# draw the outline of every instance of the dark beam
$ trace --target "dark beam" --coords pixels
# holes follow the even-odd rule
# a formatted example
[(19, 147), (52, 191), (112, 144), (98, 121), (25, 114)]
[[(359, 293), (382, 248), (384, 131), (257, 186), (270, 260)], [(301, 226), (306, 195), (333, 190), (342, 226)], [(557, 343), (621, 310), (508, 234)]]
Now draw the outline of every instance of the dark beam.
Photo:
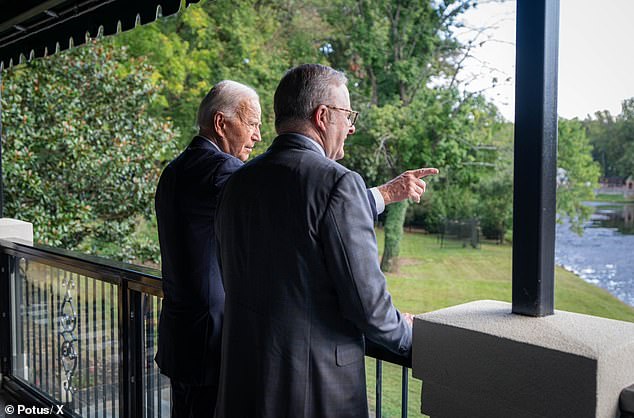
[(559, 0), (517, 0), (516, 74), (514, 168), (513, 261), (513, 313), (533, 316), (544, 316), (554, 314), (554, 260), (556, 201), (557, 127), (557, 83), (558, 59)]
[[(12, 16), (8, 19), (0, 22), (0, 33), (14, 26), (26, 21), (39, 14), (43, 13), (47, 10), (55, 7), (65, 2), (67, 0), (48, 0), (50, 1), (38, 2), (36, 4), (26, 5), (22, 2), (14, 2), (14, 4), (4, 4), (2, 5), (8, 9), (5, 9), (6, 16)], [(18, 14), (17, 15), (17, 10), (25, 10)]]

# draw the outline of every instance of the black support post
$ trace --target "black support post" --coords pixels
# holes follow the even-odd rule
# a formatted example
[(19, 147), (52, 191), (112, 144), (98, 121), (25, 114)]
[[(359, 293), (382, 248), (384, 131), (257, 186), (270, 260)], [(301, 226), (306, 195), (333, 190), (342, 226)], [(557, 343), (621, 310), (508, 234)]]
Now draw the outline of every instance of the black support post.
[(514, 313), (537, 317), (551, 315), (554, 311), (554, 260), (556, 201), (557, 127), (557, 83), (558, 59), (559, 0), (517, 0), (516, 76), (514, 170), (513, 261), (513, 289), (512, 300)]

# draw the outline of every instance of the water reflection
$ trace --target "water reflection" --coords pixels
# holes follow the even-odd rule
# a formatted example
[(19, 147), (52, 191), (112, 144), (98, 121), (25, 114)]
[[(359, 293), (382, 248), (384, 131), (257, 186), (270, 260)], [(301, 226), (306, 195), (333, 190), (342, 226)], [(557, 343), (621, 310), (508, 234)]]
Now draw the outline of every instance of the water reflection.
[(588, 206), (595, 207), (595, 212), (592, 216), (590, 221), (584, 225), (584, 232), (581, 237), (571, 231), (567, 222), (562, 225), (557, 225), (556, 236), (556, 263), (578, 275), (587, 281), (605, 289), (628, 304), (634, 306), (634, 263), (632, 259), (632, 252), (634, 248), (634, 205), (623, 205), (594, 202), (587, 202)]
[(595, 206), (595, 213), (591, 221), (593, 227), (602, 228), (610, 228), (615, 229), (622, 234), (633, 235), (634, 233), (634, 204), (620, 204), (620, 205), (600, 203), (601, 202), (588, 202), (585, 204)]

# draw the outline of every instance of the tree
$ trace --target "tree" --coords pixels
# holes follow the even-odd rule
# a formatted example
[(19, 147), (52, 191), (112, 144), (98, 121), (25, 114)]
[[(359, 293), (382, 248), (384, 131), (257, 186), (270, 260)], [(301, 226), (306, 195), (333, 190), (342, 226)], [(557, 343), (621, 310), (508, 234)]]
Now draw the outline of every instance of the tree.
[(138, 219), (151, 217), (154, 191), (163, 161), (173, 156), (175, 152), (173, 140), (175, 133), (170, 122), (151, 116), (148, 110), (161, 87), (153, 81), (154, 70), (142, 59), (131, 59), (123, 48), (113, 46), (107, 42), (94, 43), (8, 70), (2, 80), (3, 138), (3, 160), (6, 215), (33, 222), (35, 242), (71, 249), (84, 245), (88, 251), (97, 252), (107, 243), (117, 243), (109, 255), (119, 258), (134, 257), (134, 250), (143, 251), (143, 247), (130, 241)]
[(594, 119), (586, 119), (585, 124), (590, 141), (594, 148), (593, 153), (594, 159), (600, 163), (603, 176), (615, 176), (626, 177), (634, 173), (634, 97), (623, 101), (621, 113), (615, 117), (611, 115), (609, 111), (596, 112)]
[(581, 234), (583, 224), (592, 213), (592, 209), (582, 204), (583, 200), (591, 200), (594, 196), (594, 189), (600, 174), (600, 167), (592, 158), (592, 148), (583, 125), (578, 119), (569, 120), (560, 119), (558, 126), (558, 168), (557, 191), (557, 210), (560, 215), (567, 216), (571, 222), (571, 228)]
[[(157, 70), (157, 75), (166, 85), (156, 105), (160, 115), (173, 121), (180, 133), (178, 141), (181, 147), (186, 146), (197, 131), (195, 124), (198, 105), (204, 96), (215, 83), (224, 79), (230, 79), (252, 86), (259, 94), (262, 106), (262, 136), (265, 143), (270, 143), (274, 135), (273, 95), (280, 78), (287, 69), (299, 63), (308, 62), (325, 62), (325, 57), (318, 51), (321, 44), (319, 39), (329, 32), (329, 27), (321, 19), (311, 2), (236, 0), (202, 1), (183, 10), (178, 14), (123, 34), (115, 38), (118, 45), (129, 46), (132, 57), (145, 57)], [(256, 148), (254, 156), (266, 148), (264, 144)]]
[[(455, 86), (431, 86), (431, 80), (441, 78), (452, 79), (457, 65), (455, 60), (461, 49), (450, 30), (455, 18), (472, 4), (468, 1), (452, 1), (437, 3), (422, 1), (394, 0), (383, 2), (341, 0), (334, 3), (327, 9), (330, 23), (335, 27), (331, 42), (333, 49), (327, 54), (335, 67), (346, 69), (351, 79), (352, 101), (364, 111), (357, 135), (350, 140), (352, 145), (347, 164), (366, 174), (366, 179), (384, 181), (407, 169), (424, 166), (433, 167), (457, 166), (467, 155), (468, 148), (461, 142), (469, 105)], [(386, 212), (386, 237), (382, 265), (383, 271), (390, 271), (398, 254), (404, 217), (409, 203), (405, 201), (389, 206)]]

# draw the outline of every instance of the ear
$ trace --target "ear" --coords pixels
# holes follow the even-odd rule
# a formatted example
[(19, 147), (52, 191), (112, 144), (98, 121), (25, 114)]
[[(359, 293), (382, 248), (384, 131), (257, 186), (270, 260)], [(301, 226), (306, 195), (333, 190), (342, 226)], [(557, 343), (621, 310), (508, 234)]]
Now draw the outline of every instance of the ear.
[(329, 115), (328, 108), (320, 104), (313, 114), (313, 121), (312, 119), (314, 125), (318, 130), (322, 132), (326, 130), (326, 126), (329, 122)]
[(213, 118), (213, 127), (216, 134), (221, 138), (225, 138), (226, 119), (224, 114), (221, 112), (216, 112)]

